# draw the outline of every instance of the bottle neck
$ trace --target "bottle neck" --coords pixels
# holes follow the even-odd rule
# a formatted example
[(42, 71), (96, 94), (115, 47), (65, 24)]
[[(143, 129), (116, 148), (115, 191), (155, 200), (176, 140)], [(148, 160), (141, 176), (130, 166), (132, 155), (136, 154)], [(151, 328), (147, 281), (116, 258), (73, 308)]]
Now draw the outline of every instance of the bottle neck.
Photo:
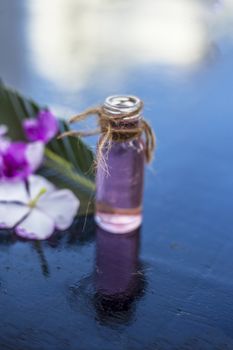
[(141, 136), (142, 126), (141, 127), (142, 119), (142, 118), (138, 116), (137, 118), (126, 119), (124, 118), (110, 118), (104, 119), (101, 123), (101, 128), (104, 135), (108, 132), (112, 133), (111, 134), (111, 137), (113, 141), (122, 141), (122, 142), (137, 138)]
[(109, 123), (112, 128), (113, 129), (121, 131), (121, 130), (137, 128), (140, 127), (141, 123), (141, 117), (137, 117), (137, 118), (128, 119), (126, 118), (118, 119), (116, 120), (115, 118), (109, 119)]
[(140, 127), (142, 117), (141, 113), (143, 106), (143, 102), (138, 98), (134, 96), (122, 95), (114, 95), (116, 96), (111, 96), (106, 99), (102, 107), (103, 117), (103, 124), (109, 126), (113, 129), (121, 131), (122, 130), (136, 128)]

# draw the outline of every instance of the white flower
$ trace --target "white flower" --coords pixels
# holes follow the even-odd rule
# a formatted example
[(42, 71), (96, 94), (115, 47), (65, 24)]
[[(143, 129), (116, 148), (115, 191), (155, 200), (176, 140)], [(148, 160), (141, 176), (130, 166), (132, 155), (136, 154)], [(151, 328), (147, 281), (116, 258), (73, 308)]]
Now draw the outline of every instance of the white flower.
[(28, 178), (28, 192), (23, 181), (15, 182), (0, 181), (0, 228), (14, 229), (16, 234), (24, 238), (37, 239), (43, 240), (51, 236), (55, 229), (64, 230), (68, 228), (72, 223), (74, 218), (77, 213), (80, 203), (76, 196), (69, 189), (56, 190), (55, 186), (41, 176), (33, 175)]
[(6, 135), (8, 131), (8, 127), (6, 125), (2, 124), (0, 124), (0, 137)]
[(0, 124), (0, 154), (5, 151), (5, 149), (9, 146), (10, 142), (10, 141), (6, 136), (6, 135), (8, 131), (8, 129), (6, 125), (2, 124)]

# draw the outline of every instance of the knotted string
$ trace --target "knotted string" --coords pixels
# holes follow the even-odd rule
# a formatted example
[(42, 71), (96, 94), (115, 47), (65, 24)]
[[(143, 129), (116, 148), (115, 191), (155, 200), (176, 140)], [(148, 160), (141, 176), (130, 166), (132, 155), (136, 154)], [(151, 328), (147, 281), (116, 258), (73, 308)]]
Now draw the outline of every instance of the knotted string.
[[(135, 138), (143, 134), (145, 141), (145, 156), (147, 163), (151, 162), (156, 144), (156, 140), (155, 135), (151, 127), (148, 122), (144, 119), (139, 121), (139, 125), (135, 127), (131, 127), (128, 121), (124, 119), (134, 115), (138, 113), (143, 107), (142, 101), (137, 111), (132, 111), (134, 112), (125, 114), (124, 113), (115, 115), (113, 119), (111, 114), (106, 111), (102, 106), (91, 108), (89, 108), (83, 112), (70, 118), (69, 123), (73, 123), (78, 122), (85, 120), (92, 115), (98, 115), (98, 128), (92, 130), (84, 131), (79, 131), (73, 130), (67, 131), (58, 136), (58, 138), (62, 138), (67, 136), (71, 136), (84, 137), (96, 135), (102, 135), (99, 142), (97, 153), (97, 157), (96, 162), (99, 164), (107, 171), (107, 165), (106, 160), (108, 153), (111, 148), (112, 141), (116, 139), (116, 136), (127, 138), (125, 139)], [(103, 150), (106, 149), (106, 152)]]

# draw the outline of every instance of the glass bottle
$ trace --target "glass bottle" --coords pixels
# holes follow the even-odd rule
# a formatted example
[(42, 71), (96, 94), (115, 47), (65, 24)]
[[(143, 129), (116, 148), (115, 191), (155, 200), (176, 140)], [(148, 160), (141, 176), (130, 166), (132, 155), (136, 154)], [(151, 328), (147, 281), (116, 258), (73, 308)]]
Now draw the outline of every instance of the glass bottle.
[[(101, 165), (97, 163), (96, 187), (96, 214), (95, 216), (97, 224), (102, 228), (113, 233), (125, 233), (133, 230), (140, 226), (142, 219), (142, 203), (144, 175), (145, 153), (145, 147), (144, 142), (140, 133), (121, 133), (116, 131), (113, 135), (113, 139), (110, 145), (105, 144), (103, 151), (103, 155), (106, 162), (107, 172)], [(112, 122), (116, 130), (134, 128), (139, 128), (142, 119), (141, 110), (142, 103), (137, 97), (131, 96), (110, 96), (105, 101), (103, 106), (110, 123)]]

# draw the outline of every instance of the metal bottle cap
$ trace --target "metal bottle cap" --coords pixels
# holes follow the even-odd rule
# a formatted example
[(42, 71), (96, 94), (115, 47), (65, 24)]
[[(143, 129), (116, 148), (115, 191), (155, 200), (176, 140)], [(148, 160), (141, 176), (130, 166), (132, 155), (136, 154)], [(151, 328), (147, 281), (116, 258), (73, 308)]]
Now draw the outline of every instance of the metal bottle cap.
[[(138, 97), (127, 95), (113, 95), (115, 96), (111, 96), (107, 97), (104, 103), (103, 107), (106, 112), (109, 116), (113, 118), (123, 114), (122, 118), (125, 120), (130, 119), (130, 120), (135, 119), (139, 119), (141, 115), (140, 113), (141, 111), (142, 106), (141, 101)], [(126, 116), (129, 115), (128, 117)]]

